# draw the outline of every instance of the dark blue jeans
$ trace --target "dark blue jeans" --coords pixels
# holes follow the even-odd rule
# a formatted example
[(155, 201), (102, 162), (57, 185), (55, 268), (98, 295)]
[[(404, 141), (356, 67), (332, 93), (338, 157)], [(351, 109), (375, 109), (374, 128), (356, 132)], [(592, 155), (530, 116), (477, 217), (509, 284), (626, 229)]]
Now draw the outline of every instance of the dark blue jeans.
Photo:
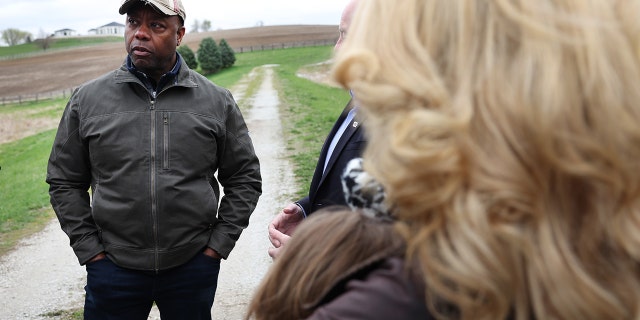
[(163, 320), (180, 319), (211, 319), (211, 309), (213, 305), (220, 267), (220, 260), (199, 253), (192, 260), (181, 266), (159, 273), (133, 270), (119, 267), (107, 258), (86, 265), (87, 279), (84, 313), (84, 319), (97, 319), (146, 320), (155, 301)]

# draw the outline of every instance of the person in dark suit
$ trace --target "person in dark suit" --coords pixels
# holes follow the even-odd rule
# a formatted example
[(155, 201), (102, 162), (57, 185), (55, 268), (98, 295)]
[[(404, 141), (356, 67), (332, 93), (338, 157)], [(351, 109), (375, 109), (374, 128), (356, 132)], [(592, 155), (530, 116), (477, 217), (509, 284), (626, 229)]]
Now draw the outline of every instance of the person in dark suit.
[[(361, 157), (366, 144), (363, 127), (356, 115), (356, 109), (352, 98), (346, 106), (331, 130), (322, 148), (310, 186), (308, 196), (287, 205), (272, 221), (269, 225), (269, 238), (273, 247), (268, 250), (269, 255), (275, 259), (278, 255), (281, 249), (297, 226), (304, 218), (321, 208), (333, 205), (347, 205), (342, 187), (341, 176), (348, 162), (353, 159)], [(339, 50), (346, 36), (358, 0), (350, 0), (342, 12), (339, 28), (339, 37), (333, 50)]]

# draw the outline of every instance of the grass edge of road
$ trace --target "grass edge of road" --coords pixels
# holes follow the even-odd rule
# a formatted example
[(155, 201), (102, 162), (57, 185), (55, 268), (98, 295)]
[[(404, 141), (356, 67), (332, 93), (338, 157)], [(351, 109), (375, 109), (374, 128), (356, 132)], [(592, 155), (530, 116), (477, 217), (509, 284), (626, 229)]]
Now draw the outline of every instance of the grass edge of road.
[[(296, 196), (305, 195), (322, 144), (333, 123), (348, 100), (348, 93), (342, 89), (320, 84), (298, 77), (297, 73), (299, 69), (307, 65), (320, 63), (331, 58), (332, 46), (296, 48), (238, 54), (235, 66), (208, 78), (215, 83), (228, 88), (238, 81), (255, 67), (267, 64), (277, 64), (274, 84), (279, 92), (281, 117), (288, 158), (292, 160), (296, 179)], [(46, 163), (56, 129), (39, 133), (10, 143), (0, 144), (0, 182), (11, 181), (11, 183), (0, 183), (0, 206), (5, 201), (10, 202), (16, 200), (5, 195), (2, 188), (13, 189), (18, 193), (28, 194), (39, 199), (36, 203), (23, 209), (35, 219), (11, 231), (5, 232), (5, 222), (0, 220), (0, 243), (11, 242), (4, 251), (0, 251), (0, 257), (13, 249), (21, 238), (43, 229), (47, 222), (54, 216), (48, 201), (48, 187), (44, 181), (46, 173)], [(47, 115), (59, 118), (66, 103), (63, 99), (41, 101), (35, 104), (0, 107), (0, 113), (29, 111), (38, 114), (38, 110), (48, 110)], [(53, 319), (73, 320), (82, 318), (82, 311), (77, 309), (57, 310), (41, 315)], [(37, 157), (30, 156), (37, 164), (30, 163), (20, 160), (26, 149), (40, 149)], [(29, 177), (28, 184), (35, 188), (27, 192), (15, 187), (14, 183), (25, 178)], [(30, 169), (9, 175), (8, 161)], [(51, 112), (51, 104), (62, 102), (62, 107)], [(34, 144), (34, 139), (44, 139), (38, 144)]]

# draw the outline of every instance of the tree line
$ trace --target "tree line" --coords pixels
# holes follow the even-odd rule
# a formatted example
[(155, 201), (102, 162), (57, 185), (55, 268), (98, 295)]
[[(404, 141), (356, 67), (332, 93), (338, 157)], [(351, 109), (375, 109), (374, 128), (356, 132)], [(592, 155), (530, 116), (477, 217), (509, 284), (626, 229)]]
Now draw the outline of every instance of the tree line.
[(230, 67), (235, 63), (236, 59), (234, 50), (230, 47), (225, 39), (221, 39), (218, 44), (212, 37), (207, 37), (202, 40), (196, 54), (191, 48), (186, 45), (179, 46), (177, 50), (190, 68), (195, 70), (199, 67), (202, 74), (207, 75), (213, 74)]
[(10, 46), (17, 45), (23, 43), (27, 43), (31, 42), (32, 34), (29, 32), (20, 30), (18, 29), (10, 28), (2, 31), (2, 40)]
[[(21, 30), (14, 28), (7, 28), (9, 29), (2, 30), (1, 37), (5, 44), (12, 46), (27, 43), (36, 42), (41, 48), (45, 50), (49, 48), (51, 44), (53, 36), (52, 34), (47, 34), (41, 29), (37, 39), (34, 39), (32, 34), (30, 32)], [(194, 20), (190, 33), (207, 32), (211, 30), (211, 21), (206, 19), (202, 21)]]

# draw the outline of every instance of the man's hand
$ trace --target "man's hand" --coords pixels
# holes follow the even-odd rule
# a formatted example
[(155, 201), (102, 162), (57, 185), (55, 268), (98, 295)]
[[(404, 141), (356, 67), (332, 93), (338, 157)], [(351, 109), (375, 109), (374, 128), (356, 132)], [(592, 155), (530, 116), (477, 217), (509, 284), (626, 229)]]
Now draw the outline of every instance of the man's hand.
[(304, 218), (302, 211), (295, 203), (291, 203), (284, 208), (271, 222), (268, 227), (269, 239), (273, 247), (268, 249), (269, 254), (274, 260), (280, 253), (282, 248), (283, 248), (290, 238), (295, 229)]
[(221, 256), (213, 249), (209, 247), (208, 247), (204, 250), (203, 254), (216, 259), (221, 259)]
[(103, 251), (92, 258), (86, 264), (98, 261), (103, 259), (106, 258), (106, 255)]

